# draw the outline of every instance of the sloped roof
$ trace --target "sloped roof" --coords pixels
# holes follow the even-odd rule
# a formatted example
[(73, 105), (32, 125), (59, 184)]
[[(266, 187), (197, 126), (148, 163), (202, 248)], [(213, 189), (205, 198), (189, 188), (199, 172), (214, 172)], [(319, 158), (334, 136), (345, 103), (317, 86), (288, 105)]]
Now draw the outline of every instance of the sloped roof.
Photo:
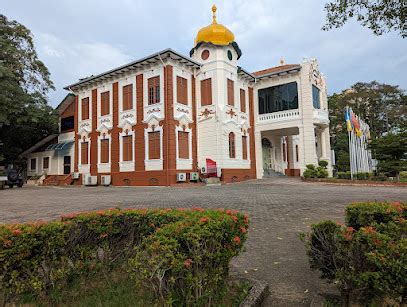
[(50, 135), (41, 140), (26, 150), (22, 153), (19, 155), (22, 157), (27, 157), (27, 155), (33, 152), (42, 146), (49, 142), (53, 140), (53, 139), (58, 137), (58, 134), (54, 134)]
[(256, 77), (262, 77), (277, 74), (284, 72), (289, 72), (293, 70), (299, 70), (301, 69), (301, 65), (299, 64), (284, 64), (286, 65), (282, 65), (274, 67), (273, 67), (258, 71), (251, 73)]
[(69, 90), (74, 90), (74, 89), (84, 85), (103, 80), (121, 73), (147, 65), (164, 60), (168, 58), (179, 61), (187, 66), (198, 68), (202, 65), (201, 64), (169, 48), (132, 62), (97, 75), (96, 76), (92, 76), (82, 79), (75, 83), (64, 87), (64, 89)]

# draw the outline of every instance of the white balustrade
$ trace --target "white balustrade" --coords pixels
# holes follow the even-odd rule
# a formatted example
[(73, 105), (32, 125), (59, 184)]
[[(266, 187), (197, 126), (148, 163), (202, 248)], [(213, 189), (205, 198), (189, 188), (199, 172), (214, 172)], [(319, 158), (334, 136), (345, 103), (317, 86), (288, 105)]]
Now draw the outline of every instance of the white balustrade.
[(264, 114), (260, 114), (258, 118), (259, 122), (277, 122), (284, 121), (295, 120), (300, 118), (300, 113), (298, 109), (293, 109), (295, 110), (289, 110), (271, 113)]

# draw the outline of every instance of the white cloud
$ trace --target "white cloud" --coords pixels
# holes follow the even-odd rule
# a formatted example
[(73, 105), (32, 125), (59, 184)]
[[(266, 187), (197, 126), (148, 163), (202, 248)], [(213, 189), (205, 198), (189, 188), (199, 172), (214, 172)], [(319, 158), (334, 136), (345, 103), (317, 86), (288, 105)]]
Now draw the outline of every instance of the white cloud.
[[(32, 30), (40, 57), (49, 69), (58, 91), (50, 94), (51, 104), (56, 106), (66, 93), (62, 88), (83, 77), (105, 71), (163, 49), (170, 47), (186, 55), (192, 47), (197, 31), (211, 22), (213, 0), (178, 0), (156, 1), (134, 0), (62, 0), (58, 1), (48, 0), (35, 1), (15, 0), (3, 0), (2, 4), (3, 14), (22, 23)], [(377, 80), (407, 87), (407, 74), (403, 73), (407, 65), (407, 42), (394, 33), (378, 37), (373, 35), (370, 30), (362, 27), (356, 22), (347, 23), (343, 28), (325, 32), (320, 30), (325, 21), (324, 1), (316, 0), (226, 0), (214, 2), (218, 6), (217, 20), (233, 31), (243, 54), (239, 64), (251, 72), (272, 66), (278, 65), (280, 58), (284, 58), (287, 63), (301, 63), (303, 57), (317, 58), (322, 72), (327, 76), (330, 92), (339, 91), (358, 81), (366, 81)]]

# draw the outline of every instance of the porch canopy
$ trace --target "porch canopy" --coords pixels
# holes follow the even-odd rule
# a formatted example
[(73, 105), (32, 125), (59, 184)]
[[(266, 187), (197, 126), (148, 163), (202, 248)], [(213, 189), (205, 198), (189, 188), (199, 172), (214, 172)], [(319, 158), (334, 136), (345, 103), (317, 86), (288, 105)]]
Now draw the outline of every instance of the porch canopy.
[(70, 147), (75, 142), (71, 140), (71, 141), (60, 142), (58, 143), (51, 144), (46, 147), (45, 151), (55, 150), (57, 151), (65, 149)]

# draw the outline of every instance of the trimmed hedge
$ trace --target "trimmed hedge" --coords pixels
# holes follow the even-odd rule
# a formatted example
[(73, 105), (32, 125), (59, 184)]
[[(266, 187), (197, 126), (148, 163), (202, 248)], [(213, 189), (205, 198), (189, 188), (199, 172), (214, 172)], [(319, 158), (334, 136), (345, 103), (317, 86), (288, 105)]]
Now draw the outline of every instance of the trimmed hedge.
[(316, 167), (312, 164), (308, 164), (306, 165), (306, 169), (303, 174), (303, 177), (306, 178), (327, 178), (328, 176), (328, 172), (326, 168), (327, 168), (328, 162), (324, 160), (322, 160), (318, 162), (318, 166)]
[(248, 226), (248, 217), (231, 210), (206, 210), (197, 208), (189, 210), (181, 209), (129, 209), (123, 210), (115, 209), (62, 216), (60, 221), (25, 224), (0, 225), (0, 289), (7, 302), (17, 301), (23, 295), (32, 295), (41, 299), (50, 300), (52, 291), (65, 289), (72, 281), (94, 272), (107, 273), (118, 267), (123, 267), (130, 272), (136, 282), (152, 288), (161, 302), (183, 304), (205, 303), (224, 289), (230, 260), (240, 252), (244, 243)]
[(307, 253), (310, 260), (311, 268), (319, 270), (322, 278), (335, 283), (339, 288), (347, 304), (353, 301), (361, 301), (365, 303), (388, 298), (399, 300), (406, 297), (407, 291), (405, 282), (407, 278), (407, 223), (406, 219), (407, 211), (407, 204), (398, 202), (388, 203), (375, 203), (357, 203), (349, 205), (346, 210), (346, 225), (341, 225), (331, 221), (326, 221), (313, 225), (311, 231), (306, 237)]

